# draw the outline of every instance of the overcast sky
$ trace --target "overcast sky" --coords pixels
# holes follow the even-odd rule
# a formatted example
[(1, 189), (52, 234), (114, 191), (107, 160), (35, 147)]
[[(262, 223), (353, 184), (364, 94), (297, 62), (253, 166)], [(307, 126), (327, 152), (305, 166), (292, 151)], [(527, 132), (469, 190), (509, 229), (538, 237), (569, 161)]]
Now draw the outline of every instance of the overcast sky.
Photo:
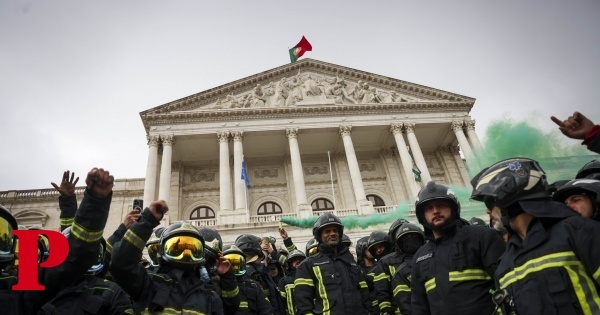
[(543, 128), (553, 128), (549, 115), (566, 117), (575, 110), (581, 110), (596, 122), (600, 121), (600, 1), (580, 1), (209, 1), (82, 1), (0, 0), (0, 94), (1, 118), (0, 191), (50, 188), (50, 181), (60, 181), (63, 170), (70, 169), (83, 177), (94, 165), (106, 168), (117, 178), (144, 178), (148, 148), (139, 113), (159, 105), (289, 63), (288, 48), (294, 46), (304, 34), (314, 47), (307, 57), (477, 98), (471, 114), (477, 122), (477, 131), (481, 135), (492, 120), (505, 116), (520, 120), (534, 120)]

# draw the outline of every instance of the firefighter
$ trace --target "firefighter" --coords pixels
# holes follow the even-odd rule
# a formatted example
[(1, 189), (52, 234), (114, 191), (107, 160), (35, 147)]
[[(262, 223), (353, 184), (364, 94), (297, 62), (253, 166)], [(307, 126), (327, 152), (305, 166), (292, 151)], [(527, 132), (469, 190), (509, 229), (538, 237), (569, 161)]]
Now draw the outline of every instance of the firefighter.
[(341, 241), (344, 228), (338, 217), (329, 212), (320, 216), (314, 224), (313, 235), (318, 243), (318, 252), (312, 256), (307, 257), (297, 268), (294, 292), (293, 296), (297, 309), (297, 314), (343, 314), (347, 315), (356, 314), (367, 314), (372, 308), (370, 304), (368, 286), (366, 281), (348, 248)]
[(494, 295), (494, 300), (508, 314), (600, 314), (599, 278), (600, 254), (596, 249), (600, 241), (600, 223), (580, 216), (563, 203), (553, 201), (550, 197), (545, 173), (537, 161), (526, 158), (510, 158), (496, 163), (477, 174), (471, 182), (474, 188), (471, 198), (475, 200), (493, 204), (500, 209), (503, 223), (509, 232), (509, 239), (506, 250), (496, 270), (495, 276), (499, 290)]
[(577, 179), (568, 182), (555, 192), (552, 196), (555, 201), (562, 202), (584, 217), (593, 219), (600, 222), (600, 214), (599, 210), (600, 202), (600, 181), (591, 179)]
[(389, 315), (394, 314), (398, 311), (402, 314), (410, 313), (410, 301), (411, 297), (410, 284), (410, 276), (413, 256), (420, 246), (424, 245), (424, 235), (420, 228), (413, 224), (407, 222), (395, 228), (396, 234), (393, 239), (394, 241), (394, 252), (384, 257), (379, 261), (374, 270), (374, 286), (380, 314), (385, 314)]
[(273, 309), (268, 299), (262, 289), (259, 283), (249, 277), (246, 272), (246, 256), (237, 246), (231, 245), (223, 251), (223, 256), (230, 261), (235, 274), (239, 289), (240, 300), (239, 307), (236, 312), (231, 314), (240, 315), (250, 314), (265, 315), (269, 315), (273, 314)]
[[(199, 278), (197, 269), (205, 263), (204, 251), (205, 245), (204, 240), (198, 230), (193, 226), (185, 222), (174, 223), (164, 229), (161, 235), (159, 246), (159, 254), (164, 264), (154, 272), (147, 270), (139, 264), (145, 244), (164, 215), (169, 210), (165, 201), (154, 201), (142, 213), (141, 219), (133, 224), (123, 237), (122, 241), (114, 245), (111, 266), (111, 271), (115, 280), (132, 298), (135, 312), (199, 312), (207, 314), (224, 314), (223, 302), (207, 283)], [(239, 304), (237, 284), (230, 262), (220, 255), (216, 265), (217, 271), (221, 278), (221, 289), (232, 293), (232, 298), (237, 298)]]
[(430, 181), (419, 191), (415, 205), (415, 211), (419, 222), (424, 228), (424, 235), (429, 241), (416, 252), (411, 274), (411, 306), (413, 314), (491, 314), (495, 307), (491, 299), (490, 291), (494, 288), (493, 276), (500, 256), (504, 250), (504, 243), (493, 230), (486, 227), (467, 225), (460, 217), (460, 205), (455, 193), (446, 186)]
[(278, 283), (278, 289), (286, 305), (286, 311), (288, 315), (295, 315), (295, 304), (293, 299), (294, 283), (297, 267), (305, 258), (306, 260), (306, 256), (301, 250), (295, 249), (288, 253), (287, 262), (287, 275), (281, 279)]

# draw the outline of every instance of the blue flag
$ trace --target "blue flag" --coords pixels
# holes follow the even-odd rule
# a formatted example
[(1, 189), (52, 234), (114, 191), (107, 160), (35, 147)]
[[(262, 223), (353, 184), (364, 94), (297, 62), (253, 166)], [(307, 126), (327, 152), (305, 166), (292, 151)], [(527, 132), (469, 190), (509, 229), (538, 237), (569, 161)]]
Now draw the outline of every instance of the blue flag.
[(242, 162), (242, 169), (241, 180), (242, 178), (245, 182), (245, 184), (248, 190), (251, 186), (250, 185), (248, 176), (245, 162), (243, 160)]

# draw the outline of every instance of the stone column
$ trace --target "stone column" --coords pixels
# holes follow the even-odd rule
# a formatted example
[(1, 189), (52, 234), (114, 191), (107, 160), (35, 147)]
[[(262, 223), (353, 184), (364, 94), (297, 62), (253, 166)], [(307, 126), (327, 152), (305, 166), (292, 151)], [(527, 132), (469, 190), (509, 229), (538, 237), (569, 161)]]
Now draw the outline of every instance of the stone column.
[(233, 137), (234, 143), (234, 170), (233, 179), (235, 194), (235, 209), (238, 210), (242, 209), (246, 209), (246, 192), (245, 181), (241, 177), (242, 170), (243, 148), (242, 142), (243, 140), (243, 131), (235, 131), (231, 133)]
[(307, 202), (306, 191), (303, 170), (297, 136), (298, 138), (298, 128), (286, 128), (286, 135), (289, 141), (290, 151), (290, 155), (295, 192), (297, 205), (296, 208), (299, 217), (306, 217), (312, 215), (312, 207)]
[(156, 196), (156, 192), (155, 190), (156, 184), (158, 152), (158, 146), (159, 136), (147, 136), (149, 149), (145, 182), (144, 193), (144, 205), (149, 206), (151, 202), (155, 201)]
[(408, 192), (411, 198), (415, 198), (417, 194), (417, 190), (416, 185), (414, 174), (412, 171), (412, 160), (409, 153), (407, 148), (406, 143), (402, 134), (402, 124), (392, 124), (390, 131), (394, 136), (395, 140), (400, 156), (400, 161), (404, 171), (405, 177), (405, 182), (408, 183)]
[(426, 183), (432, 180), (429, 172), (423, 155), (414, 131), (415, 123), (405, 123), (404, 125), (408, 140), (412, 153), (415, 163), (421, 172), (421, 179), (423, 183)]
[(464, 134), (463, 129), (463, 122), (461, 121), (453, 121), (451, 125), (451, 129), (455, 134), (458, 141), (460, 145), (460, 147), (465, 157), (468, 161), (473, 159), (473, 153), (469, 144)]
[(219, 171), (220, 189), (220, 210), (225, 211), (232, 210), (231, 180), (231, 175), (229, 159), (229, 138), (230, 134), (228, 130), (223, 132), (217, 132), (218, 139), (220, 148)]
[(469, 139), (473, 149), (480, 150), (483, 148), (481, 143), (475, 132), (475, 120), (468, 120), (470, 121), (465, 121), (466, 128)]
[(161, 136), (163, 147), (163, 153), (161, 167), (160, 175), (159, 192), (159, 199), (164, 200), (169, 203), (171, 173), (172, 151), (172, 147), (174, 143), (174, 139), (173, 135), (169, 135), (165, 136)]
[(351, 137), (351, 125), (340, 126), (340, 134), (342, 137), (344, 145), (347, 161), (355, 197), (359, 214), (367, 214), (373, 212), (373, 207), (371, 202), (366, 199), (366, 195), (365, 193), (359, 166)]

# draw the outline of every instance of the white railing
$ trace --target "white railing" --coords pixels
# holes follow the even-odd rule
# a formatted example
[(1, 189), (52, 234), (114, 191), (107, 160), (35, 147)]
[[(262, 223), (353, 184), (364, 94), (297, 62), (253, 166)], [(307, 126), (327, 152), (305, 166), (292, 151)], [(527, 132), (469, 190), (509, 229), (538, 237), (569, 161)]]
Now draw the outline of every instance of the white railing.
[(392, 212), (398, 207), (395, 205), (393, 206), (386, 206), (374, 207), (375, 212), (382, 214), (386, 214), (390, 212)]
[(280, 214), (261, 215), (255, 216), (250, 216), (250, 223), (254, 223), (273, 222), (278, 222), (284, 217), (297, 217), (297, 213), (282, 213)]
[(194, 226), (197, 227), (210, 227), (219, 225), (217, 219), (200, 219), (198, 220), (186, 220), (186, 222), (188, 222)]

